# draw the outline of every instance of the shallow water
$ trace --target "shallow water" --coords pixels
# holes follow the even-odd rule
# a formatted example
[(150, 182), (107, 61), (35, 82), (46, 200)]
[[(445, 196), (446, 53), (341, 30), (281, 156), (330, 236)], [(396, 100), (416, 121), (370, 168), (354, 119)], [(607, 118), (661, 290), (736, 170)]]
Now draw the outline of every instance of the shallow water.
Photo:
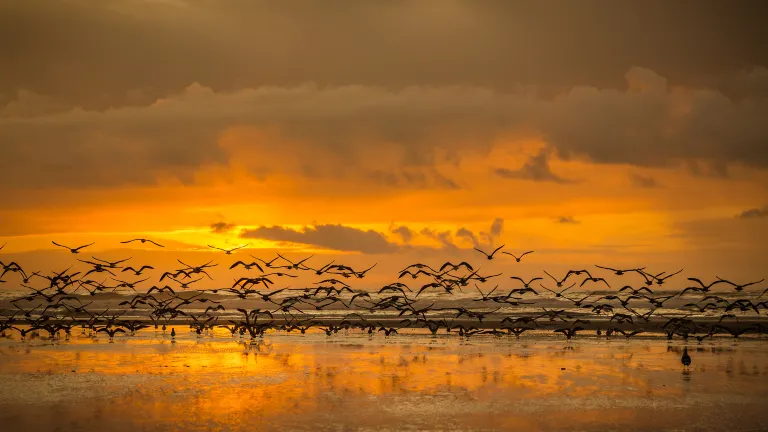
[(459, 339), (455, 337), (337, 335), (329, 338), (322, 334), (294, 335), (270, 334), (252, 346), (223, 332), (213, 337), (195, 337), (179, 326), (175, 343), (161, 332), (146, 329), (133, 337), (117, 336), (112, 344), (105, 335), (96, 339), (75, 335), (68, 341), (0, 339), (0, 426), (8, 431), (263, 430), (338, 430), (385, 431), (407, 430), (636, 431), (677, 430), (768, 430), (768, 344), (763, 340), (721, 340), (688, 347), (694, 363), (686, 373), (679, 362), (684, 344), (655, 340), (565, 340), (545, 337)]

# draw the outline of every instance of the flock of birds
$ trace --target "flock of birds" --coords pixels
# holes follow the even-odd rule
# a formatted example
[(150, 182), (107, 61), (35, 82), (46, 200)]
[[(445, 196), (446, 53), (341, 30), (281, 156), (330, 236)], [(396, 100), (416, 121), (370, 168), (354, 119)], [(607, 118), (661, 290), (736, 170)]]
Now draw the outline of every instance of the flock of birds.
[[(507, 278), (517, 285), (502, 292), (498, 285), (486, 292), (480, 286), (500, 279), (503, 273), (484, 275), (468, 262), (446, 262), (436, 267), (417, 262), (402, 269), (396, 280), (375, 291), (354, 290), (348, 282), (364, 278), (377, 264), (361, 270), (333, 262), (318, 266), (310, 266), (311, 256), (294, 262), (279, 253), (271, 259), (236, 260), (228, 268), (255, 272), (255, 276), (235, 278), (230, 288), (185, 291), (204, 278), (213, 279), (207, 271), (219, 265), (210, 261), (198, 266), (177, 260), (182, 267), (162, 273), (147, 290), (139, 284), (151, 284), (149, 272), (156, 270), (152, 265), (127, 265), (130, 258), (112, 261), (96, 258), (77, 260), (88, 266), (88, 271), (28, 272), (15, 262), (0, 262), (0, 283), (7, 283), (9, 275), (16, 275), (26, 294), (9, 300), (0, 318), (0, 334), (16, 330), (22, 338), (47, 332), (50, 338), (68, 337), (76, 326), (91, 335), (106, 333), (111, 340), (118, 334), (131, 335), (141, 329), (185, 323), (198, 335), (210, 334), (215, 327), (225, 328), (234, 336), (259, 338), (269, 331), (305, 332), (314, 327), (330, 335), (357, 329), (372, 335), (381, 332), (388, 337), (405, 328), (422, 329), (435, 335), (442, 329), (466, 338), (479, 335), (520, 337), (525, 331), (540, 330), (561, 334), (568, 340), (589, 330), (609, 338), (620, 334), (627, 339), (645, 332), (701, 341), (722, 334), (737, 338), (746, 333), (762, 335), (766, 329), (762, 322), (768, 301), (759, 301), (768, 292), (751, 289), (764, 280), (740, 283), (720, 278), (707, 283), (697, 278), (687, 277), (688, 286), (671, 293), (659, 294), (660, 287), (683, 271), (652, 273), (643, 268), (619, 269), (606, 266), (569, 270), (561, 278), (544, 271), (544, 275), (527, 280), (515, 275)], [(439, 293), (438, 299), (449, 299), (457, 292), (477, 291), (478, 296), (467, 301), (479, 307), (452, 306), (440, 307), (424, 293)], [(300, 271), (320, 279), (311, 287), (273, 289), (276, 280), (296, 278)], [(488, 253), (476, 248), (482, 259), (493, 260), (508, 254), (517, 264), (533, 250), (517, 255), (502, 250), (503, 245)], [(261, 302), (264, 308), (228, 310), (223, 303), (237, 299)], [(116, 308), (92, 306), (95, 300), (113, 293), (126, 295)], [(616, 289), (602, 276), (597, 276), (597, 272), (608, 272), (627, 281), (632, 274), (639, 286), (625, 284)], [(684, 296), (695, 297), (679, 309), (662, 314), (665, 303)], [(539, 300), (564, 302), (569, 308), (527, 307)], [(575, 295), (574, 287), (600, 287), (604, 292)], [(73, 248), (52, 242), (77, 256), (94, 243)], [(346, 315), (319, 314), (323, 309), (348, 310)], [(138, 242), (163, 247), (150, 239), (133, 239), (121, 243)], [(228, 255), (242, 248), (219, 249)], [(91, 279), (97, 275), (106, 276), (102, 282)], [(717, 285), (731, 292), (712, 291)], [(404, 283), (420, 280), (412, 287)], [(750, 295), (735, 299), (733, 294)]]

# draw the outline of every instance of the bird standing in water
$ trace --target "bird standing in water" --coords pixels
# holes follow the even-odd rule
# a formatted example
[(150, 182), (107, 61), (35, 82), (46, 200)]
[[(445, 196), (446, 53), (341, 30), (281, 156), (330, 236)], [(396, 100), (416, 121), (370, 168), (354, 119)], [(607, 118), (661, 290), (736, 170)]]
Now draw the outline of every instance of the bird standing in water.
[(687, 347), (685, 347), (681, 358), (681, 362), (684, 366), (686, 369), (691, 363), (691, 358), (689, 354), (688, 353)]
[(176, 328), (172, 329), (171, 333), (171, 337), (174, 338), (175, 338), (176, 334), (175, 329)]

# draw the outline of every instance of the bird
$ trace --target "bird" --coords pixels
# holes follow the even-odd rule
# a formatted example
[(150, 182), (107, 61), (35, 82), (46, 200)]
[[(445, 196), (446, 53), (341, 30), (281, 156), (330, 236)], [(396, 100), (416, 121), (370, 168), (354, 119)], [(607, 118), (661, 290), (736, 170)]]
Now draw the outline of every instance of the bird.
[(570, 289), (574, 286), (575, 286), (575, 283), (557, 292), (546, 287), (541, 284), (540, 283), (541, 288), (542, 288), (553, 293), (554, 294), (556, 298), (564, 297), (563, 294), (566, 291)]
[(525, 255), (535, 252), (531, 250), (532, 251), (527, 251), (523, 253), (519, 256), (517, 256), (511, 253), (507, 252), (503, 252), (501, 253), (506, 254), (512, 256), (514, 259), (515, 257), (516, 262), (521, 262), (521, 260)]
[(154, 267), (148, 265), (144, 265), (137, 269), (136, 269), (130, 266), (124, 268), (121, 272), (131, 271), (135, 273), (135, 276), (140, 276), (145, 269), (155, 270), (154, 269)]
[(493, 252), (489, 254), (480, 249), (479, 249), (475, 247), (474, 249), (479, 252), (486, 256), (488, 260), (492, 260), (495, 254), (505, 246), (506, 245), (501, 245), (500, 247), (496, 248)]
[(628, 269), (616, 269), (614, 268), (597, 265), (594, 266), (596, 267), (607, 270), (614, 271), (615, 275), (620, 276), (624, 274), (624, 273), (633, 272), (639, 272), (645, 269), (645, 267), (640, 268)]
[(684, 347), (683, 353), (681, 357), (681, 362), (685, 368), (689, 367), (692, 361), (690, 355), (689, 356), (687, 347)]
[(702, 291), (706, 292), (712, 287), (717, 284), (722, 283), (726, 283), (726, 281), (722, 280), (717, 280), (707, 285), (703, 283), (700, 279), (691, 277), (690, 277), (686, 280), (697, 282), (701, 287), (702, 288), (698, 290), (704, 290)]
[(204, 278), (201, 277), (199, 278), (188, 281), (183, 282), (176, 279), (171, 278), (171, 281), (178, 283), (182, 289), (188, 289), (191, 284), (198, 282)]
[(316, 268), (310, 267), (306, 265), (302, 265), (302, 270), (314, 271), (317, 276), (320, 276), (328, 270), (334, 264), (335, 260), (332, 260), (331, 262), (319, 268)]
[(666, 275), (662, 277), (662, 274), (666, 273), (664, 272), (654, 276), (657, 285), (663, 285), (664, 281), (682, 272), (684, 270), (682, 269), (678, 271), (671, 274)]
[(128, 258), (116, 261), (112, 261), (112, 262), (100, 259), (92, 256), (93, 259), (102, 263), (104, 263), (104, 267), (116, 269), (119, 268), (118, 265), (131, 259), (132, 258)]
[(743, 291), (743, 289), (752, 285), (758, 284), (764, 281), (765, 279), (744, 284), (737, 284), (728, 280), (723, 279), (718, 276), (715, 276), (718, 280), (733, 286), (736, 292), (737, 291)]
[(556, 333), (561, 333), (566, 336), (567, 340), (571, 340), (572, 337), (575, 336), (577, 331), (583, 331), (584, 329), (583, 327), (577, 326), (573, 326), (569, 328), (559, 328), (553, 331)]
[(364, 270), (360, 271), (353, 272), (357, 278), (361, 279), (365, 277), (366, 273), (372, 269), (377, 266), (377, 263), (372, 266)]
[(636, 289), (629, 285), (626, 285), (618, 290), (620, 293), (626, 290), (630, 290), (633, 296), (634, 295), (643, 295), (641, 291), (647, 291), (649, 295), (653, 295), (653, 291), (650, 289), (646, 287), (642, 287), (638, 289)]
[(630, 331), (632, 332), (622, 330), (618, 330), (621, 334), (625, 336), (626, 339), (628, 339), (638, 334), (643, 333), (643, 330), (638, 330)]
[(119, 243), (126, 244), (127, 244), (138, 241), (142, 243), (143, 244), (148, 242), (153, 244), (159, 247), (164, 247), (163, 245), (159, 244), (156, 242), (149, 239), (139, 238), (135, 239), (134, 239), (126, 241), (122, 241)]
[(585, 283), (590, 282), (590, 281), (595, 283), (599, 282), (603, 282), (609, 289), (611, 287), (610, 286), (606, 280), (604, 278), (600, 277), (588, 277), (581, 282), (580, 287), (584, 285)]
[(302, 268), (304, 264), (303, 263), (307, 261), (313, 257), (315, 255), (312, 255), (297, 262), (294, 262), (288, 259), (279, 253), (277, 253), (278, 257), (285, 261), (289, 263), (290, 264), (286, 266), (282, 266), (283, 268), (297, 270), (302, 269)]
[(538, 280), (543, 280), (543, 278), (541, 277), (535, 277), (528, 281), (527, 282), (521, 278), (517, 276), (512, 276), (509, 278), (514, 279), (519, 281), (524, 284), (524, 288), (530, 288), (530, 284), (535, 281)]
[(53, 241), (52, 242), (53, 244), (60, 247), (67, 249), (73, 254), (78, 254), (80, 250), (95, 244), (95, 242), (75, 248), (71, 248), (67, 246), (62, 245)]
[(97, 330), (96, 331), (97, 333), (102, 332), (106, 332), (108, 335), (110, 340), (112, 340), (116, 334), (117, 333), (125, 333), (125, 330), (121, 328), (117, 327), (115, 328), (105, 327)]
[(230, 270), (235, 268), (240, 265), (244, 267), (246, 270), (250, 270), (254, 267), (255, 267), (260, 271), (263, 273), (263, 268), (256, 262), (255, 261), (249, 264), (244, 262), (245, 261), (238, 261), (236, 262), (230, 266)]
[(545, 270), (544, 269), (544, 273), (552, 279), (556, 283), (557, 287), (562, 287), (563, 283), (569, 278), (571, 274), (577, 274), (574, 272), (569, 270), (564, 278), (558, 280), (558, 279)]
[(407, 275), (414, 279), (418, 278), (418, 276), (423, 274), (424, 275), (429, 277), (433, 277), (437, 275), (435, 273), (431, 273), (427, 270), (419, 269), (417, 271), (413, 272), (411, 270), (407, 269), (405, 270), (404, 270), (399, 274), (398, 279), (400, 279), (406, 276)]
[(234, 248), (228, 249), (224, 249), (210, 245), (207, 246), (211, 248), (219, 250), (225, 252), (225, 254), (230, 255), (235, 251), (241, 249), (250, 245), (250, 243), (243, 245)]
[(457, 264), (453, 264), (452, 262), (448, 261), (449, 262), (445, 262), (440, 268), (439, 271), (442, 272), (447, 268), (450, 268), (449, 271), (454, 271), (458, 270), (462, 267), (469, 271), (473, 271), (474, 270), (472, 266), (468, 263), (464, 261), (461, 262)]

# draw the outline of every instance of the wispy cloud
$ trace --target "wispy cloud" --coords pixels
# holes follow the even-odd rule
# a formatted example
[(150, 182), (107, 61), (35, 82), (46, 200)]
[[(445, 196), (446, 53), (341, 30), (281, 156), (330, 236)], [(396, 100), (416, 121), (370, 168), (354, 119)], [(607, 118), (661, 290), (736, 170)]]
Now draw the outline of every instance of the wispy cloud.
[(231, 231), (238, 225), (222, 221), (221, 222), (217, 222), (210, 225), (211, 232), (218, 234), (226, 233)]
[(373, 254), (386, 253), (398, 251), (401, 247), (396, 244), (389, 242), (384, 234), (373, 230), (363, 230), (338, 224), (328, 224), (324, 225), (306, 226), (301, 229), (297, 230), (280, 226), (265, 226), (249, 230), (244, 230), (239, 237), (246, 238), (251, 238), (316, 246), (339, 251), (354, 251)]
[(450, 249), (456, 249), (457, 247), (454, 242), (450, 231), (445, 231), (439, 232), (435, 230), (427, 228), (425, 228), (420, 231), (420, 234), (425, 236), (440, 243), (442, 247)]
[(550, 168), (548, 161), (548, 157), (546, 149), (542, 149), (535, 155), (530, 157), (528, 161), (520, 168), (515, 170), (511, 170), (506, 168), (497, 168), (494, 170), (495, 174), (503, 178), (510, 179), (516, 179), (536, 181), (546, 181), (564, 184), (575, 183), (576, 181), (564, 178), (553, 173)]
[(745, 210), (738, 214), (737, 217), (744, 219), (761, 218), (768, 217), (768, 204), (760, 208), (753, 208)]
[(406, 226), (402, 225), (401, 226), (397, 226), (393, 224), (390, 228), (390, 232), (397, 235), (401, 238), (404, 243), (409, 243), (413, 238), (415, 234), (411, 229)]
[(653, 177), (640, 174), (636, 173), (632, 173), (629, 177), (632, 185), (636, 187), (643, 188), (655, 188), (659, 186), (657, 182)]

